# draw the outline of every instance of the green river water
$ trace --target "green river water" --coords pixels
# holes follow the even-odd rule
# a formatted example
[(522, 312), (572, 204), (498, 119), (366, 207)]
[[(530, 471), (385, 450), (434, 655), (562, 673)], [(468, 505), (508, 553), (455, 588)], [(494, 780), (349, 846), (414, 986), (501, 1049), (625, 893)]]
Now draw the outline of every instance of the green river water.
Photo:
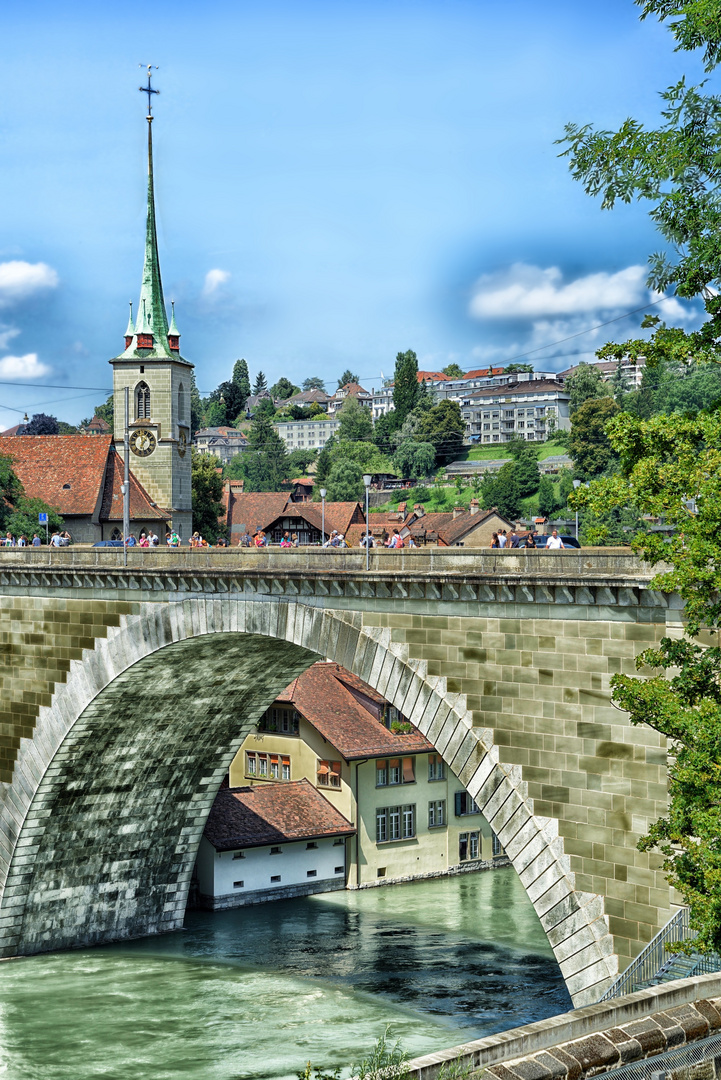
[(293, 900), (215, 914), (190, 912), (183, 932), (124, 944), (9, 961), (0, 964), (0, 1079), (5, 1080), (171, 1080), (191, 1077), (203, 1080), (294, 1077), (308, 1059), (321, 1066), (346, 1065), (367, 1052), (387, 1025), (413, 1056), (565, 1011), (572, 1006), (545, 936), (515, 872), (511, 868), (459, 877)]

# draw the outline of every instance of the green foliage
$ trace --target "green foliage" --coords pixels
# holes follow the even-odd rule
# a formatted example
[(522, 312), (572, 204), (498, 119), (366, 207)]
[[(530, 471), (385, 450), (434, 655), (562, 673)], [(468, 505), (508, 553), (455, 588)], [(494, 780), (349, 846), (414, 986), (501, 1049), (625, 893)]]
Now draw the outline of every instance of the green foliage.
[(402, 477), (415, 478), (429, 475), (435, 467), (435, 447), (429, 442), (418, 442), (408, 439), (401, 443), (393, 457), (394, 464)]
[(8, 455), (0, 452), (0, 528), (6, 529), (6, 519), (10, 514), (14, 505), (23, 494), (24, 490), (21, 482), (14, 472), (12, 466), (12, 458)]
[[(203, 408), (194, 373), (195, 372), (191, 372), (190, 379), (190, 418), (191, 432), (193, 433), (200, 429), (203, 425)], [(112, 420), (108, 422), (112, 425)]]
[(418, 400), (420, 392), (420, 385), (417, 378), (418, 370), (417, 356), (414, 351), (408, 350), (403, 353), (399, 352), (396, 357), (393, 393), (394, 408), (397, 415), (397, 424), (401, 425), (410, 411), (414, 408)]
[(553, 483), (550, 476), (545, 475), (540, 478), (538, 489), (538, 506), (539, 514), (549, 520), (561, 507), (559, 500), (557, 499)]
[[(246, 399), (241, 389), (233, 380), (221, 382), (208, 398), (210, 403), (206, 417), (207, 426), (220, 426), (216, 424), (209, 424), (210, 416), (220, 416), (222, 411), (224, 418), (220, 421), (220, 425), (231, 424), (243, 413)], [(214, 406), (221, 406), (215, 409)]]
[(603, 380), (602, 374), (597, 366), (585, 363), (581, 363), (575, 373), (566, 379), (565, 390), (570, 393), (569, 412), (572, 417), (574, 412), (587, 401), (607, 396), (608, 392)]
[(323, 391), (325, 386), (324, 380), (318, 377), (308, 377), (302, 382), (302, 391), (309, 391), (315, 389)]
[(300, 392), (299, 387), (295, 386), (290, 380), (283, 376), (270, 388), (270, 395), (273, 400), (286, 400), (295, 394)]
[(636, 510), (631, 507), (613, 507), (602, 513), (596, 513), (589, 508), (582, 514), (579, 532), (581, 543), (585, 546), (629, 546), (633, 540), (641, 531), (645, 531), (645, 524)]
[(64, 435), (67, 434), (76, 434), (78, 430), (77, 426), (69, 424), (63, 421), (58, 421), (58, 434)]
[(516, 462), (510, 461), (503, 465), (495, 476), (485, 475), (481, 488), (480, 499), (485, 509), (497, 508), (502, 515), (510, 519), (516, 519), (521, 512), (520, 501), (522, 497), (518, 477), (518, 466)]
[(533, 494), (538, 490), (541, 478), (537, 462), (539, 449), (538, 445), (517, 437), (509, 442), (508, 447), (516, 466), (515, 474), (521, 499)]
[(49, 414), (40, 413), (34, 414), (28, 424), (24, 425), (20, 433), (24, 435), (55, 435), (59, 434), (59, 428), (57, 418)]
[(345, 459), (340, 459), (334, 463), (328, 476), (327, 487), (329, 500), (334, 502), (357, 501), (362, 501), (364, 497), (364, 486), (362, 478), (362, 470), (355, 462)]
[(276, 411), (272, 401), (270, 398), (262, 398), (254, 410), (254, 418), (263, 417), (268, 420), (272, 420), (276, 416)]
[(44, 543), (46, 534), (44, 523), (41, 527), (38, 520), (39, 513), (48, 513), (49, 534), (65, 529), (64, 520), (55, 508), (38, 498), (28, 498), (21, 495), (16, 501), (14, 506), (4, 521), (3, 528), (10, 531), (16, 538), (23, 535), (30, 541), (36, 531)]
[(332, 455), (336, 442), (335, 436), (331, 436), (320, 451), (318, 457), (316, 464), (315, 479), (317, 488), (322, 487), (326, 484), (333, 463), (333, 459)]
[(114, 395), (111, 393), (105, 402), (96, 406), (93, 414), (103, 419), (113, 430), (114, 424)]
[(389, 1026), (383, 1035), (377, 1042), (371, 1053), (359, 1062), (351, 1065), (349, 1080), (396, 1080), (408, 1074), (408, 1056), (399, 1040), (391, 1044), (392, 1034)]
[(512, 363), (504, 367), (504, 374), (523, 373), (533, 373), (534, 369), (532, 364), (524, 363)]
[(559, 490), (560, 510), (568, 505), (569, 498), (574, 490), (573, 479), (574, 479), (572, 471), (568, 467), (561, 470), (559, 481)]
[(245, 490), (250, 492), (257, 491), (279, 491), (283, 482), (288, 478), (289, 467), (285, 445), (267, 416), (259, 408), (254, 417), (248, 439), (248, 450), (237, 456), (242, 459), (246, 481)]
[(339, 427), (335, 435), (341, 440), (371, 440), (373, 428), (371, 413), (369, 409), (358, 402), (356, 397), (347, 397), (338, 413)]
[(238, 359), (234, 365), (232, 375), (232, 381), (238, 392), (242, 397), (244, 405), (251, 392), (249, 372), (247, 362), (243, 359)]
[(210, 427), (217, 427), (226, 425), (227, 421), (227, 412), (224, 402), (218, 400), (214, 401), (210, 401), (205, 410), (205, 426)]
[(569, 442), (569, 450), (577, 473), (584, 479), (598, 477), (617, 461), (617, 456), (606, 434), (606, 426), (611, 419), (621, 411), (612, 398), (604, 397), (599, 399), (589, 399), (575, 411), (571, 418), (571, 436)]
[(452, 379), (461, 379), (464, 375), (463, 369), (456, 363), (452, 363), (441, 369), (442, 373)]
[(297, 449), (287, 453), (287, 462), (288, 476), (291, 478), (304, 476), (307, 471), (310, 464), (315, 460), (318, 453), (315, 449)]
[(267, 388), (267, 380), (262, 371), (259, 371), (256, 377), (253, 387), (253, 395), (257, 395), (268, 389)]
[(219, 519), (226, 514), (222, 502), (222, 477), (218, 469), (218, 459), (213, 455), (198, 452), (192, 450), (192, 471), (191, 478), (193, 526), (208, 542), (213, 542), (225, 531), (225, 527), (219, 524)]
[(341, 388), (351, 383), (359, 384), (359, 376), (351, 371), (350, 369), (346, 369), (338, 380), (338, 388)]
[(373, 440), (382, 452), (389, 453), (395, 444), (392, 438), (400, 426), (395, 410), (391, 411), (378, 417), (375, 422), (373, 428)]
[(421, 441), (427, 441), (435, 447), (437, 463), (444, 464), (459, 457), (462, 451), (465, 428), (459, 403), (445, 400), (426, 412), (417, 427), (415, 436)]

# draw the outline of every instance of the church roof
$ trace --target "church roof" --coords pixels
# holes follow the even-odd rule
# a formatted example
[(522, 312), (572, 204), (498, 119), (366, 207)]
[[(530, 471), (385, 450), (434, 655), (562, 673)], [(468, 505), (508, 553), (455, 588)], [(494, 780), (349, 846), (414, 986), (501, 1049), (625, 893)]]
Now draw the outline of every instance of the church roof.
[[(100, 515), (102, 521), (123, 521), (123, 498), (121, 487), (124, 477), (124, 462), (111, 446), (107, 462)], [(130, 470), (130, 520), (148, 520), (169, 521), (173, 513), (157, 506), (151, 499), (144, 487)]]

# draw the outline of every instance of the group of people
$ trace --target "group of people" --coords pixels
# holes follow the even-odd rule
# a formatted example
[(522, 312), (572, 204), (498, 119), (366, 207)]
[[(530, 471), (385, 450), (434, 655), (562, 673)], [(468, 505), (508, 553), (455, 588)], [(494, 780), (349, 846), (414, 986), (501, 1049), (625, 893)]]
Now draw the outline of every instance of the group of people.
[(366, 532), (361, 538), (358, 546), (371, 548), (376, 547), (383, 547), (391, 549), (400, 549), (404, 547), (414, 548), (417, 546), (412, 535), (409, 533), (406, 538), (402, 537), (398, 529), (394, 529), (390, 535), (384, 530), (382, 534), (378, 539), (374, 538), (370, 532)]
[[(21, 534), (16, 537), (8, 530), (4, 538), (0, 538), (0, 546), (9, 547), (21, 547), (30, 546), (37, 547), (41, 546), (43, 542), (38, 534), (34, 533), (30, 541), (25, 534)], [(54, 531), (49, 541), (50, 546), (57, 547), (67, 546), (71, 541), (71, 536), (66, 530), (62, 532)]]
[[(490, 545), (491, 549), (515, 548), (535, 549), (539, 546), (536, 542), (535, 534), (531, 531), (523, 537), (519, 536), (514, 528), (509, 534), (506, 530), (493, 532)], [(544, 546), (546, 550), (554, 550), (563, 549), (565, 545), (555, 529), (547, 540)]]

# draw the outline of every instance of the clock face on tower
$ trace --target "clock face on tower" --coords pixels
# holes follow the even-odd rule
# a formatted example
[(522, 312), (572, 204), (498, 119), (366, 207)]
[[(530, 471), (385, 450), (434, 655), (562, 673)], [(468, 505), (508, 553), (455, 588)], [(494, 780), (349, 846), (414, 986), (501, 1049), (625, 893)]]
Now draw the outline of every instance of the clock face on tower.
[(131, 432), (130, 437), (130, 448), (133, 453), (140, 457), (146, 457), (153, 453), (156, 447), (157, 443), (155, 435), (152, 431), (144, 428), (140, 428)]

